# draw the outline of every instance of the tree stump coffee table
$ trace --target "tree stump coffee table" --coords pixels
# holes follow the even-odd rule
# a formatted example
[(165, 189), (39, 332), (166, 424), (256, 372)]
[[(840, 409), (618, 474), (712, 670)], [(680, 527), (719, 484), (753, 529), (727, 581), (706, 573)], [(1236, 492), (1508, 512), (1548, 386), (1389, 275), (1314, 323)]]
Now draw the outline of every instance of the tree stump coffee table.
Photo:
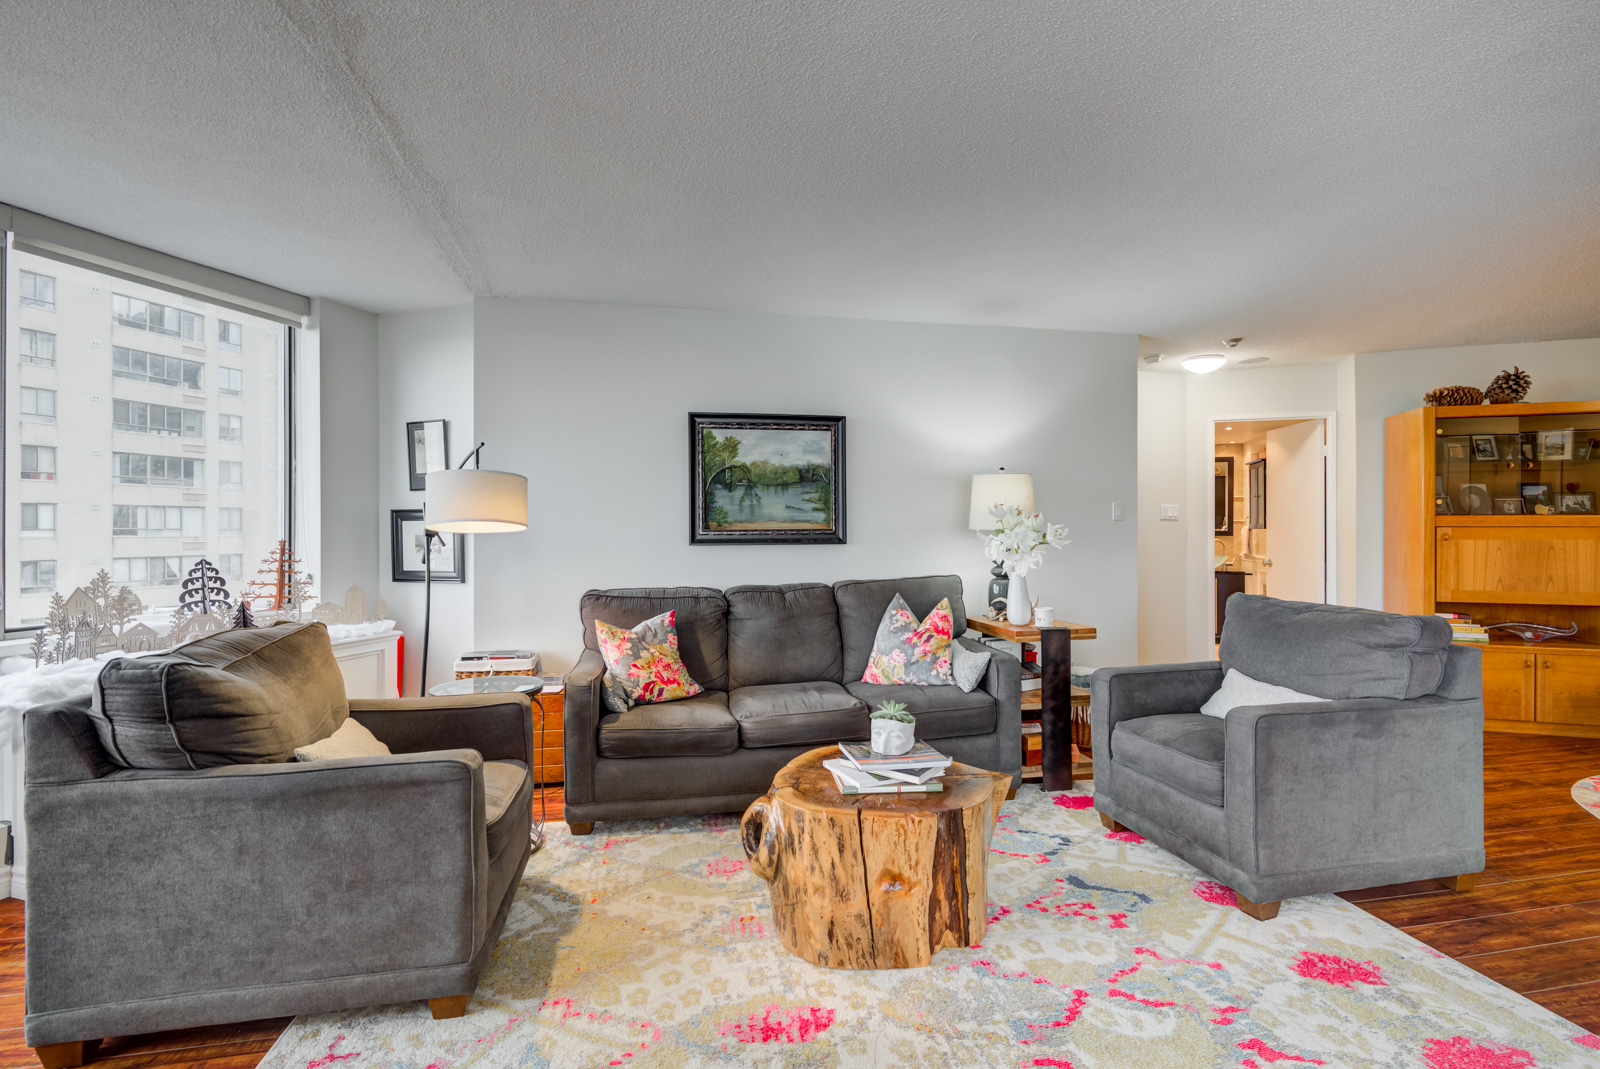
[(992, 833), (1012, 777), (956, 763), (941, 778), (941, 793), (842, 795), (821, 762), (840, 755), (837, 747), (823, 747), (801, 755), (779, 771), (768, 794), (753, 802), (742, 817), (742, 842), (754, 873), (768, 883), (775, 924), (785, 948), (817, 966), (848, 969), (902, 968), (928, 965), (938, 950), (981, 942), (987, 921), (986, 864)]

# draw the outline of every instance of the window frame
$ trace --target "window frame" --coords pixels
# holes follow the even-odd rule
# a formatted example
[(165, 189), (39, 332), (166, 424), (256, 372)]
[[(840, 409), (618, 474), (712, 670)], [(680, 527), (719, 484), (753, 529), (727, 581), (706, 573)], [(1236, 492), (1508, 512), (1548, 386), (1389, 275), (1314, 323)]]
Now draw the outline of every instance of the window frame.
[[(56, 364), (56, 333), (32, 328), (19, 328), (19, 362), (34, 366), (55, 368)], [(49, 353), (47, 358), (43, 358), (37, 353), (38, 341), (42, 338), (49, 338)], [(31, 339), (35, 352), (29, 353), (25, 343)]]
[[(25, 307), (54, 312), (56, 308), (56, 287), (57, 277), (19, 268), (19, 287), (23, 292), (19, 292), (19, 304)], [(35, 279), (35, 293), (37, 293), (37, 280), (42, 279), (48, 280), (50, 295), (47, 301), (37, 297), (29, 297), (25, 295), (26, 283), (29, 278)]]

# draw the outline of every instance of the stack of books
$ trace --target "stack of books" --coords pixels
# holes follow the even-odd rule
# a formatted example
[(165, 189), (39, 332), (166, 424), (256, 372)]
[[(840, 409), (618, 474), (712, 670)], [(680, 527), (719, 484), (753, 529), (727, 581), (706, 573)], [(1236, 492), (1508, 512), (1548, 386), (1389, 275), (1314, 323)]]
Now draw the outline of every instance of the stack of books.
[(1453, 641), (1467, 643), (1487, 643), (1490, 639), (1487, 630), (1482, 626), (1474, 624), (1470, 614), (1456, 613), (1437, 613), (1436, 615), (1447, 620), (1453, 630)]
[(892, 756), (876, 753), (867, 742), (842, 742), (838, 744), (843, 757), (822, 762), (832, 775), (841, 794), (850, 795), (882, 793), (941, 793), (943, 788), (938, 779), (953, 761), (919, 739), (908, 753)]

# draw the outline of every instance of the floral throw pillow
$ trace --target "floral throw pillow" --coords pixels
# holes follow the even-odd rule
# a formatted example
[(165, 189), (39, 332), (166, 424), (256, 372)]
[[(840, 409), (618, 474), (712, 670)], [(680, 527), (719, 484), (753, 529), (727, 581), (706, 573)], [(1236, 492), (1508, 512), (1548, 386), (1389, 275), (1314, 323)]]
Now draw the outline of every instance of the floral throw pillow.
[(953, 685), (955, 681), (952, 671), (950, 650), (953, 622), (948, 599), (942, 599), (923, 621), (919, 622), (902, 597), (897, 594), (889, 606), (877, 630), (873, 651), (862, 679), (866, 683), (900, 685)]
[(599, 650), (607, 666), (607, 677), (602, 694), (608, 707), (615, 709), (615, 703), (625, 701), (627, 707), (637, 703), (659, 703), (698, 695), (704, 689), (691, 678), (680, 657), (675, 626), (675, 610), (669, 610), (628, 630), (595, 621)]

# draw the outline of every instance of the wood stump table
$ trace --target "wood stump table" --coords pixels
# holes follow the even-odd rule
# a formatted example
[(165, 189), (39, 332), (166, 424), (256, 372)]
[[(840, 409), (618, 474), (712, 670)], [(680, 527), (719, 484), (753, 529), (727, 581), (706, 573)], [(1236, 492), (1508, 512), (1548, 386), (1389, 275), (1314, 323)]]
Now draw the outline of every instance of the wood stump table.
[(751, 804), (742, 818), (742, 842), (754, 873), (768, 883), (775, 925), (786, 949), (817, 966), (850, 969), (926, 967), (938, 950), (981, 942), (987, 921), (986, 863), (993, 830), (1012, 777), (954, 762), (940, 779), (945, 789), (938, 793), (842, 795), (822, 761), (842, 756), (836, 747), (823, 747), (801, 755), (778, 772), (768, 793)]

